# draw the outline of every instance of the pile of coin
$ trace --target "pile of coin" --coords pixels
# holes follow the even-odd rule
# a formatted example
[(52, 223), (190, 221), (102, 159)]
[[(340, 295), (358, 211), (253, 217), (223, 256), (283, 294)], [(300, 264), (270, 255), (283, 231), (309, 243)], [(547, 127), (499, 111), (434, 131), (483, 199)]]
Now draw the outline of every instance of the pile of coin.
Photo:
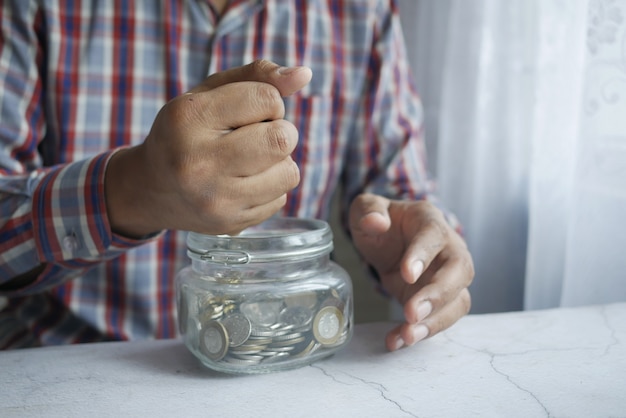
[(293, 361), (309, 357), (316, 353), (330, 350), (345, 344), (350, 335), (351, 319), (347, 313), (346, 304), (351, 303), (348, 296), (341, 296), (336, 289), (318, 290), (278, 295), (269, 293), (226, 297), (209, 294), (202, 297), (183, 292), (179, 303), (184, 309), (179, 309), (180, 323), (187, 340), (210, 362), (244, 367)]

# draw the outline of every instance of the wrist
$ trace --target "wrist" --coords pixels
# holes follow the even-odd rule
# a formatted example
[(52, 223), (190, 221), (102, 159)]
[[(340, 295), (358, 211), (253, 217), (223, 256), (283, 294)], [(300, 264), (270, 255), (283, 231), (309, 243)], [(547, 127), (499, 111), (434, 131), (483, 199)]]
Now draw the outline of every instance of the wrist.
[(154, 206), (150, 204), (148, 184), (143, 155), (139, 146), (124, 148), (114, 153), (109, 160), (105, 173), (105, 199), (108, 218), (112, 232), (130, 238), (141, 238), (156, 233), (161, 229), (151, 217), (150, 208)]

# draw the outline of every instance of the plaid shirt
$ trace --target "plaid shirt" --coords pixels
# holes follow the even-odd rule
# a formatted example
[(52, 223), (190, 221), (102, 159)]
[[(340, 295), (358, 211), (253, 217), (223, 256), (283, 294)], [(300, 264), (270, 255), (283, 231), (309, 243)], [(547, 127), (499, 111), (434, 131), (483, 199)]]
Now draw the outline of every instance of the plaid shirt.
[(4, 293), (7, 302), (0, 314), (0, 346), (5, 348), (108, 340), (176, 337), (175, 274), (187, 263), (184, 231), (167, 231), (146, 241), (135, 241), (110, 232), (104, 197), (104, 171), (114, 149), (143, 142), (161, 105), (216, 72), (264, 58), (286, 66), (305, 65), (313, 68), (313, 81), (299, 93), (285, 99), (286, 117), (300, 131), (300, 142), (293, 156), (301, 171), (301, 183), (289, 196), (283, 214), (301, 217), (327, 218), (332, 193), (342, 183), (344, 209), (356, 194), (366, 191), (397, 198), (426, 198), (430, 188), (424, 165), (421, 107), (411, 82), (394, 0), (233, 0), (220, 19), (207, 0), (6, 0), (1, 3), (0, 70), (0, 285), (43, 263), (46, 268), (29, 287)]

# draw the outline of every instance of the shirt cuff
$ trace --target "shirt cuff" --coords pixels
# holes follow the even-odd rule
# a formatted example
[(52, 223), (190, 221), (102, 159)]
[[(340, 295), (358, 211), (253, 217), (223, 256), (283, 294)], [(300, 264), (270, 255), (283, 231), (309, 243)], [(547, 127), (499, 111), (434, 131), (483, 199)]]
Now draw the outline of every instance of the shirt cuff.
[(104, 182), (106, 167), (115, 150), (88, 159), (52, 168), (42, 180), (35, 190), (32, 203), (33, 231), (40, 262), (59, 263), (70, 261), (74, 267), (84, 267), (97, 261), (113, 258), (128, 249), (142, 244), (153, 238), (156, 234), (140, 239), (134, 239), (123, 237), (112, 232), (106, 210)]

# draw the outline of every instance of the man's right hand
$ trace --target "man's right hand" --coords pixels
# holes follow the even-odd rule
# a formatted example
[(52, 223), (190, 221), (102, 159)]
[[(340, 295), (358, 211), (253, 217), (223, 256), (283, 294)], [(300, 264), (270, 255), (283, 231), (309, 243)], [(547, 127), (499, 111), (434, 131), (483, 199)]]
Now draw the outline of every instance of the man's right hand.
[(110, 160), (105, 177), (105, 191), (109, 220), (113, 231), (129, 237), (140, 237), (164, 229), (178, 229), (210, 234), (236, 234), (247, 227), (261, 222), (276, 213), (286, 202), (286, 193), (299, 184), (299, 169), (290, 156), (298, 141), (298, 132), (292, 124), (284, 120), (283, 97), (298, 91), (311, 80), (311, 70), (305, 67), (285, 68), (267, 61), (255, 61), (254, 63), (210, 76), (203, 83), (166, 104), (157, 115), (150, 133), (143, 144), (117, 152)]

